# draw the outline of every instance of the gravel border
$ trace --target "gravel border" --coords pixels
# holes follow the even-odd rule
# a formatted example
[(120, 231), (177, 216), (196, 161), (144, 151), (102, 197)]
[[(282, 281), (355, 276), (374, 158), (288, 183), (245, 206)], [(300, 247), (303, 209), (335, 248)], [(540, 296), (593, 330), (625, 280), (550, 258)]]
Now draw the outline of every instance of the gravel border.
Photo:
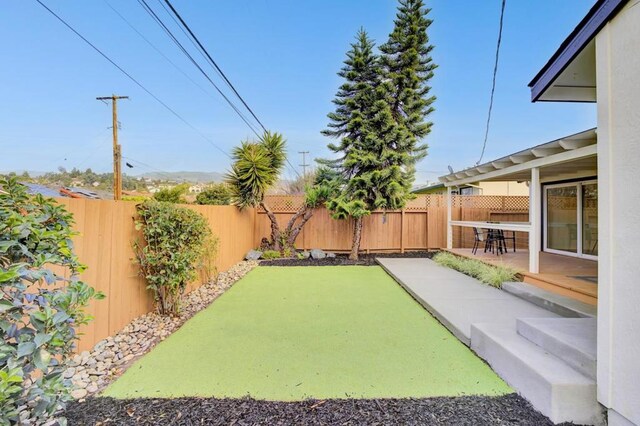
[(109, 398), (91, 398), (85, 401), (71, 403), (65, 413), (70, 425), (230, 425), (256, 425), (260, 424), (277, 425), (303, 424), (310, 425), (498, 425), (550, 426), (554, 424), (516, 393), (497, 397), (474, 396), (413, 399), (321, 400), (313, 400), (298, 402), (274, 402), (249, 399), (186, 398), (168, 399), (142, 399), (120, 400)]
[(348, 254), (338, 254), (333, 258), (315, 259), (309, 258), (305, 259), (289, 258), (284, 259), (260, 260), (260, 266), (349, 266), (353, 265), (368, 266), (377, 266), (375, 258), (426, 258), (431, 259), (438, 251), (412, 251), (403, 253), (380, 253), (360, 254), (358, 261), (348, 260)]
[(139, 358), (149, 352), (161, 341), (177, 330), (189, 319), (202, 310), (206, 308), (216, 299), (251, 270), (259, 264), (254, 261), (243, 261), (236, 264), (226, 271), (219, 273), (216, 279), (195, 289), (183, 297), (181, 313), (176, 317), (159, 315), (153, 312), (137, 317), (115, 334), (96, 343), (91, 351), (84, 351), (67, 360), (63, 378), (70, 381), (72, 386), (71, 394), (72, 398), (81, 400), (99, 392), (116, 379)]

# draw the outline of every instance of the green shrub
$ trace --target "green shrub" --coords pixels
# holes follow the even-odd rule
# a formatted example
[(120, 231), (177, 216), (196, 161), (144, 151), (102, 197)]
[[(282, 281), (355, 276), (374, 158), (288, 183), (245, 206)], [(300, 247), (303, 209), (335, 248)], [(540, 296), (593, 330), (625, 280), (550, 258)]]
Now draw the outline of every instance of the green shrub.
[(123, 195), (122, 198), (123, 201), (130, 201), (139, 202), (137, 203), (143, 202), (149, 199), (149, 196), (141, 195)]
[(204, 217), (195, 211), (166, 202), (147, 201), (137, 206), (138, 216), (135, 229), (142, 231), (143, 242), (135, 241), (133, 245), (137, 262), (140, 267), (140, 274), (147, 280), (147, 288), (153, 292), (158, 312), (163, 315), (177, 315), (180, 311), (180, 300), (188, 283), (195, 279), (198, 266), (206, 249), (205, 244), (212, 234)]
[(184, 195), (188, 189), (188, 184), (182, 184), (171, 188), (165, 188), (160, 190), (153, 195), (153, 198), (155, 201), (172, 203), (177, 204), (184, 204), (187, 202)]
[(265, 250), (262, 255), (262, 259), (268, 260), (271, 259), (276, 259), (281, 258), (281, 254), (279, 251), (275, 250)]
[(211, 184), (200, 193), (196, 197), (196, 203), (203, 205), (229, 205), (231, 202), (231, 190), (228, 184), (222, 183), (218, 183), (216, 184)]
[(511, 268), (500, 266), (489, 265), (477, 260), (460, 257), (448, 252), (440, 252), (432, 259), (439, 264), (448, 267), (475, 278), (484, 283), (500, 288), (504, 282), (513, 281), (516, 279), (517, 272)]
[(217, 277), (217, 268), (215, 264), (217, 257), (219, 246), (219, 238), (211, 233), (203, 244), (203, 248), (198, 267), (203, 282), (211, 282)]
[(26, 407), (31, 423), (41, 423), (56, 414), (69, 399), (70, 381), (63, 379), (64, 363), (74, 350), (78, 327), (89, 322), (91, 317), (83, 312), (90, 300), (105, 297), (79, 279), (79, 275), (85, 268), (74, 253), (71, 237), (75, 235), (71, 228), (74, 222), (71, 214), (53, 200), (37, 195), (28, 195), (25, 187), (12, 178), (0, 180), (0, 277), (0, 328), (4, 334), (0, 345), (0, 424), (19, 423), (18, 407)]

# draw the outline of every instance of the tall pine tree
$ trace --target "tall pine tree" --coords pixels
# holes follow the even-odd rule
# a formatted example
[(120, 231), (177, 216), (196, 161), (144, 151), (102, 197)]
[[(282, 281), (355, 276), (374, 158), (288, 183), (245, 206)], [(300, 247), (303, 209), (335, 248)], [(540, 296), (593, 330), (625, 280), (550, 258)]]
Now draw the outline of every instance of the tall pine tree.
[(411, 155), (403, 147), (409, 143), (411, 136), (403, 127), (398, 125), (393, 117), (389, 95), (390, 88), (389, 83), (382, 80), (379, 59), (373, 51), (374, 44), (362, 29), (347, 56), (339, 75), (346, 80), (341, 86), (334, 101), (337, 110), (329, 114), (330, 124), (323, 134), (340, 140), (338, 144), (328, 144), (329, 149), (340, 155), (337, 159), (323, 162), (336, 170), (342, 182), (342, 191), (329, 200), (327, 205), (335, 218), (342, 219), (350, 217), (355, 220), (351, 257), (357, 260), (363, 225), (363, 217), (378, 209), (394, 209), (403, 207), (409, 194), (410, 186), (406, 181), (406, 165), (411, 162)]
[[(385, 81), (390, 83), (390, 97), (391, 107), (394, 118), (399, 125), (405, 127), (411, 137), (403, 148), (410, 154), (413, 163), (426, 155), (427, 145), (420, 142), (430, 133), (432, 123), (426, 119), (434, 111), (433, 104), (436, 98), (430, 95), (429, 81), (433, 77), (436, 66), (430, 55), (433, 47), (430, 43), (427, 31), (432, 22), (427, 16), (430, 10), (425, 7), (423, 0), (400, 0), (393, 30), (389, 36), (388, 42), (380, 46), (382, 70)], [(413, 182), (414, 172), (407, 168), (410, 178)]]

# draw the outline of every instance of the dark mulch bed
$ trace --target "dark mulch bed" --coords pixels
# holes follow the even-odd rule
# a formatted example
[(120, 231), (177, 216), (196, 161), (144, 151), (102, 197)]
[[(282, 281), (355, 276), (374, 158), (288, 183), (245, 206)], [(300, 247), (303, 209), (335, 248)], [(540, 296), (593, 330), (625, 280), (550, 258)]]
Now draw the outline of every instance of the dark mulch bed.
[(272, 402), (247, 399), (183, 398), (173, 399), (149, 399), (117, 400), (109, 398), (92, 398), (82, 403), (74, 402), (68, 408), (66, 414), (70, 425), (253, 425), (259, 424), (278, 425), (303, 424), (308, 425), (526, 425), (544, 426), (553, 424), (545, 416), (534, 410), (528, 402), (516, 394), (497, 397), (481, 397), (475, 396), (451, 398), (355, 400), (341, 400), (288, 402)]
[(377, 265), (375, 261), (376, 257), (381, 258), (385, 257), (400, 258), (431, 258), (438, 252), (432, 251), (414, 251), (402, 253), (381, 253), (361, 254), (358, 261), (349, 260), (347, 254), (337, 254), (335, 258), (328, 258), (315, 260), (310, 258), (306, 259), (288, 258), (284, 259), (264, 260), (260, 261), (260, 266), (341, 266), (350, 265), (373, 266)]

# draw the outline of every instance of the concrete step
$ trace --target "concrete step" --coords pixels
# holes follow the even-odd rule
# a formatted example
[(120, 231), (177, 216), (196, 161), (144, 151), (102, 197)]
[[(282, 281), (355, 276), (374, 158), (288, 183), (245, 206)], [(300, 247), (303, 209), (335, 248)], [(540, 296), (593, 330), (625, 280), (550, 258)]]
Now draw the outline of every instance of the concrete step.
[(513, 295), (528, 301), (531, 303), (564, 317), (575, 318), (586, 318), (595, 317), (597, 313), (596, 306), (590, 305), (583, 302), (542, 289), (526, 283), (518, 282), (510, 282), (502, 284), (502, 289)]
[(529, 318), (517, 320), (517, 333), (559, 358), (581, 373), (596, 380), (597, 330), (597, 322), (595, 318)]
[(555, 423), (572, 422), (579, 424), (599, 425), (604, 424), (604, 417), (596, 396), (596, 384), (594, 380), (580, 373), (558, 358), (518, 334), (514, 326), (500, 323), (477, 323), (471, 325), (471, 348), (491, 365), (495, 372), (536, 408)]

